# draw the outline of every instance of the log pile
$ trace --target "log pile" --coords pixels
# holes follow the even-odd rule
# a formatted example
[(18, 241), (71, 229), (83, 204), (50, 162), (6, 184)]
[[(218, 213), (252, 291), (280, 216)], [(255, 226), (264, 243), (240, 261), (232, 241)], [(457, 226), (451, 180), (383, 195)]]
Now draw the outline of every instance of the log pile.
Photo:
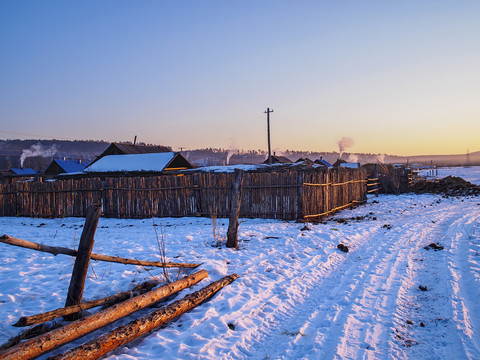
[(133, 321), (83, 345), (68, 351), (63, 354), (53, 358), (56, 360), (71, 360), (80, 358), (97, 359), (115, 349), (130, 342), (152, 330), (157, 328), (209, 299), (222, 288), (236, 280), (238, 276), (236, 273), (221, 279), (167, 306), (161, 308), (148, 315)]
[[(18, 344), (0, 352), (0, 359), (30, 359), (38, 357), (63, 345), (114, 322), (118, 319), (129, 315), (187, 287), (192, 286), (209, 275), (204, 269), (187, 277), (125, 301), (105, 310), (79, 320), (74, 321), (66, 325)], [(92, 343), (85, 344), (58, 357), (72, 359), (84, 356), (93, 359), (100, 357), (118, 347), (133, 340), (149, 331), (155, 329), (176, 317), (204, 302), (210, 298), (223, 287), (231, 283), (239, 277), (235, 273), (218, 281), (214, 282), (200, 290), (155, 311), (149, 315), (133, 321), (128, 324), (98, 338)]]

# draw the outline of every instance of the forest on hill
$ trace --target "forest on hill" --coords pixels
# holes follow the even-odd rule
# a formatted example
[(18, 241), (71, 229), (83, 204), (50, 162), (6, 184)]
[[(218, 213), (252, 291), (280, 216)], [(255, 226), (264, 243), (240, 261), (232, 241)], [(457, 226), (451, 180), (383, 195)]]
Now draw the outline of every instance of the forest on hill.
[(81, 140), (70, 141), (66, 140), (57, 140), (0, 140), (0, 170), (6, 170), (13, 168), (32, 168), (36, 170), (44, 170), (50, 163), (54, 159), (60, 159), (90, 161), (105, 150), (109, 143), (103, 141)]
[[(62, 159), (89, 162), (105, 150), (110, 143), (102, 140), (98, 141), (92, 140), (32, 140), (0, 140), (0, 170), (4, 171), (13, 168), (32, 168), (43, 172), (53, 159)], [(480, 151), (468, 154), (446, 155), (398, 156), (379, 154), (349, 153), (340, 154), (336, 152), (321, 152), (286, 150), (281, 152), (277, 151), (275, 155), (284, 156), (293, 161), (307, 158), (311, 160), (322, 158), (332, 163), (340, 158), (348, 162), (371, 163), (398, 163), (407, 164), (420, 163), (424, 165), (451, 166), (462, 166), (468, 163), (472, 165), (480, 165)], [(206, 148), (185, 151), (181, 153), (195, 166), (225, 165), (234, 164), (258, 164), (266, 160), (268, 154), (263, 150), (246, 150), (214, 148)]]

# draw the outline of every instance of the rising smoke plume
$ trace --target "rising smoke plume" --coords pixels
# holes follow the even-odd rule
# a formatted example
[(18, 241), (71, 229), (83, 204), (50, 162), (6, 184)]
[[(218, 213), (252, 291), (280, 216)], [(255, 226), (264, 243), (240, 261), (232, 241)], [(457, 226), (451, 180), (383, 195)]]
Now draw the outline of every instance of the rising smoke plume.
[(339, 153), (339, 158), (341, 158), (346, 149), (352, 146), (353, 146), (354, 142), (352, 138), (347, 137), (343, 137), (338, 141)]
[(228, 150), (227, 153), (226, 161), (226, 165), (229, 165), (230, 161), (230, 160), (232, 156), (235, 152), (235, 150)]
[(349, 156), (347, 160), (347, 162), (352, 163), (358, 163), (359, 161), (359, 157), (357, 155), (353, 154), (349, 154)]
[(53, 156), (57, 151), (56, 145), (55, 144), (50, 147), (46, 147), (41, 144), (42, 143), (38, 143), (33, 145), (28, 149), (23, 150), (23, 151), (20, 158), (20, 164), (23, 169), (24, 160), (29, 157), (37, 157), (35, 156), (49, 157)]
[(229, 143), (229, 149), (227, 150), (226, 165), (229, 165), (231, 157), (238, 151), (238, 149), (235, 138), (232, 138), (232, 137), (228, 139)]
[(381, 154), (377, 155), (377, 162), (381, 163), (382, 164), (386, 163), (385, 162), (385, 154)]

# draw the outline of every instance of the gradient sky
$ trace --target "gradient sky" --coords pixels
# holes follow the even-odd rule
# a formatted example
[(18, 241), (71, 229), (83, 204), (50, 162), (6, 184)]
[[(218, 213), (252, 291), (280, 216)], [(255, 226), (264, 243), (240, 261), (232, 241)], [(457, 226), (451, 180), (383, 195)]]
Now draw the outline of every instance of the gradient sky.
[(279, 0), (205, 1), (124, 1), (120, 0), (72, 1), (37, 1), (1, 0), (0, 5), (0, 139), (17, 138), (100, 139), (111, 141), (133, 140), (135, 134), (140, 141), (187, 149), (206, 147), (250, 149), (267, 149), (265, 111), (267, 107), (275, 109), (271, 117), (272, 148), (278, 150), (336, 151), (341, 137), (353, 137), (354, 145), (346, 151), (404, 155), (464, 153), (480, 150), (480, 1), (283, 1)]

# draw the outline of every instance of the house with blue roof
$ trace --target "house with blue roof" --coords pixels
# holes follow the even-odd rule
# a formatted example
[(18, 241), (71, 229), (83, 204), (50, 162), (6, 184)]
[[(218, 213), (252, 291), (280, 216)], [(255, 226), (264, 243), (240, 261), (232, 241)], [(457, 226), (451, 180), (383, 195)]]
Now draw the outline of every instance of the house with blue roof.
[(14, 176), (33, 176), (37, 175), (38, 172), (30, 168), (11, 168), (9, 171), (10, 174)]
[(323, 165), (329, 168), (332, 168), (332, 164), (331, 164), (325, 160), (324, 161), (323, 157), (319, 157), (321, 158), (314, 161), (315, 164)]
[(14, 181), (26, 181), (24, 180), (30, 181), (35, 177), (40, 174), (38, 174), (38, 172), (30, 168), (12, 168), (7, 171), (1, 171), (0, 174), (0, 182), (5, 183), (11, 183)]
[(79, 173), (83, 173), (84, 169), (89, 163), (84, 161), (64, 160), (53, 160), (46, 169), (44, 173), (45, 176), (55, 176), (61, 174)]

